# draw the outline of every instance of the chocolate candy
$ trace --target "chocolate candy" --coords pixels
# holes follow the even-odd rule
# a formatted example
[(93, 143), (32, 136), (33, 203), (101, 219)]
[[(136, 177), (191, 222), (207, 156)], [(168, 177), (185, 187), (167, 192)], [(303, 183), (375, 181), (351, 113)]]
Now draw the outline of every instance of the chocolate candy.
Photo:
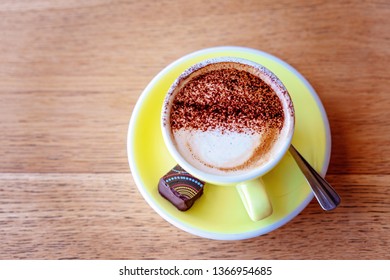
[(178, 165), (177, 165), (161, 178), (158, 184), (158, 190), (160, 194), (174, 205), (178, 210), (185, 211), (191, 208), (194, 203), (203, 193), (203, 187), (205, 183), (191, 175)]

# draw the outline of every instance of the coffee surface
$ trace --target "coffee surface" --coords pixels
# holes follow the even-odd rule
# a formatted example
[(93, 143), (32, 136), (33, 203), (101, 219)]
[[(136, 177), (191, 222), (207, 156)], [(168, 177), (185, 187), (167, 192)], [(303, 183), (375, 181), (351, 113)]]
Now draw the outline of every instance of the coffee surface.
[(262, 132), (265, 127), (282, 128), (284, 117), (282, 105), (280, 100), (274, 91), (263, 81), (258, 77), (252, 74), (242, 70), (232, 69), (220, 69), (211, 71), (200, 75), (189, 81), (176, 95), (172, 106), (171, 117), (171, 127), (174, 131), (182, 128), (187, 129), (199, 129), (203, 131), (218, 128), (225, 130), (240, 132), (250, 130), (254, 132)]
[(179, 87), (173, 98), (170, 116), (170, 124), (173, 136), (178, 150), (187, 161), (199, 169), (214, 174), (224, 174), (241, 173), (268, 161), (272, 154), (272, 149), (277, 143), (280, 131), (283, 127), (284, 121), (284, 112), (282, 102), (272, 88), (259, 77), (247, 71), (230, 67), (206, 70), (188, 79)]

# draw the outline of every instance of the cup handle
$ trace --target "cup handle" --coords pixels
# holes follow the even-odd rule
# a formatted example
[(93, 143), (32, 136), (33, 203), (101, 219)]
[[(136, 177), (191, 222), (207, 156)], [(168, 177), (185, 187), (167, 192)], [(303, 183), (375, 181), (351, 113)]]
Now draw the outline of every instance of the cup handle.
[(273, 211), (272, 206), (269, 200), (267, 192), (262, 179), (260, 178), (251, 180), (240, 183), (236, 186), (239, 194), (247, 212), (252, 221), (259, 221), (271, 215)]

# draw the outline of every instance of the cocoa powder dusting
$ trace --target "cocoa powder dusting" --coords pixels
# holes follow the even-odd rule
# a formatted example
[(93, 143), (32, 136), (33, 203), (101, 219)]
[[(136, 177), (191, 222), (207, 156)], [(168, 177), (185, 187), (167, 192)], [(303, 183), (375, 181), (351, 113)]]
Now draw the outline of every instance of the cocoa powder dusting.
[(282, 129), (284, 120), (284, 116), (282, 104), (277, 95), (267, 84), (258, 77), (246, 71), (229, 68), (214, 70), (198, 76), (189, 81), (177, 94), (174, 99), (172, 107), (170, 120), (172, 130), (175, 131), (182, 128), (189, 129), (197, 129), (205, 131), (209, 129), (219, 128), (223, 131), (227, 130), (240, 132), (249, 130), (253, 132), (260, 132), (266, 127)]

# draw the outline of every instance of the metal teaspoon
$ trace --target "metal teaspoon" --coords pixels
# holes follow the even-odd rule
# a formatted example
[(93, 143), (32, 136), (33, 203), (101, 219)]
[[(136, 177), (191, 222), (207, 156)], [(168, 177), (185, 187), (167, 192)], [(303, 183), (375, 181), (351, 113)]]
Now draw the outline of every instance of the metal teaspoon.
[(295, 148), (292, 144), (291, 144), (289, 149), (290, 153), (294, 158), (297, 164), (303, 173), (312, 189), (313, 193), (320, 205), (324, 210), (329, 211), (334, 209), (340, 204), (341, 198), (329, 183), (317, 173), (314, 169), (303, 157)]

